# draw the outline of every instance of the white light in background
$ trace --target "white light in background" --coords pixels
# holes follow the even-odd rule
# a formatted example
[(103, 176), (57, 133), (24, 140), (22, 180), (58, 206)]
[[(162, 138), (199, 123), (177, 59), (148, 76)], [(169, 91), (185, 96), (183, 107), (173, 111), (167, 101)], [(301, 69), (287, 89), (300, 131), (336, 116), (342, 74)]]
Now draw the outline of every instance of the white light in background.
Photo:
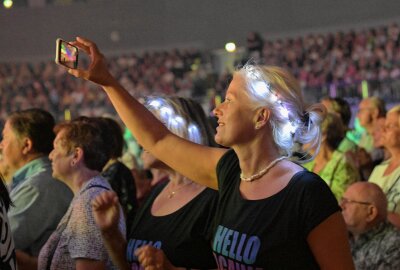
[(225, 49), (227, 52), (231, 52), (231, 53), (236, 51), (236, 47), (235, 43), (231, 42), (225, 44)]
[(5, 8), (11, 8), (13, 4), (13, 1), (11, 0), (4, 0), (3, 3), (3, 4)]

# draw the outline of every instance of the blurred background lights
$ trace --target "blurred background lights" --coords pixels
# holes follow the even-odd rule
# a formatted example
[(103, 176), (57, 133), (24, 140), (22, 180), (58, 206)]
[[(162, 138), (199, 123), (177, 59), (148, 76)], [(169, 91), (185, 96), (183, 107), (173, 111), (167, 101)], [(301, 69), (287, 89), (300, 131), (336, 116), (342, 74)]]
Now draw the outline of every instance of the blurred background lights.
[(227, 43), (225, 45), (225, 50), (228, 52), (235, 52), (236, 48), (236, 47), (235, 43), (231, 42)]
[(5, 8), (11, 8), (13, 4), (13, 1), (11, 0), (4, 0), (3, 3), (3, 4)]

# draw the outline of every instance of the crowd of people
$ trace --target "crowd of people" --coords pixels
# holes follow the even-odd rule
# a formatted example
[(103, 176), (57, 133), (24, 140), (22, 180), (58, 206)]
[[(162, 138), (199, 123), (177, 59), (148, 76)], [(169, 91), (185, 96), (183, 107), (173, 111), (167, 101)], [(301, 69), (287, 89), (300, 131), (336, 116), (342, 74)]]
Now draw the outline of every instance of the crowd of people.
[[(310, 93), (307, 97), (320, 96), (322, 92), (326, 93), (334, 86), (337, 90), (339, 96), (360, 96), (359, 91), (360, 83), (364, 80), (368, 81), (374, 95), (379, 95), (385, 99), (390, 99), (395, 95), (398, 100), (400, 97), (393, 88), (399, 89), (400, 67), (400, 27), (395, 23), (361, 30), (314, 34), (289, 38), (269, 39), (257, 33), (250, 33), (247, 42), (249, 56), (261, 63), (280, 66), (289, 70), (300, 82), (303, 89)], [(226, 74), (215, 74), (212, 69), (211, 51), (187, 49), (124, 54), (109, 59), (110, 68), (121, 83), (133, 96), (140, 96), (173, 94), (186, 97), (199, 97), (205, 104), (211, 96), (210, 89), (221, 95), (226, 88)], [(98, 92), (98, 88), (91, 84), (63, 76), (63, 70), (51, 61), (36, 63), (0, 63), (0, 123), (12, 110), (33, 107), (44, 108), (54, 114), (57, 120), (64, 119), (66, 110), (76, 116), (82, 113), (93, 116), (100, 115), (106, 112), (114, 112), (105, 95)]]
[[(72, 43), (89, 56), (90, 62), (75, 70), (40, 63), (37, 70), (28, 64), (1, 65), (1, 83), (15, 90), (24, 85), (24, 95), (2, 94), (2, 113), (4, 120), (0, 145), (0, 189), (1, 269), (236, 269), (399, 269), (400, 262), (400, 157), (400, 104), (389, 108), (381, 96), (364, 97), (357, 105), (356, 123), (351, 128), (352, 110), (348, 101), (340, 97), (325, 97), (311, 106), (303, 98), (302, 88), (331, 83), (394, 79), (400, 74), (400, 29), (394, 24), (384, 28), (274, 41), (263, 41), (260, 36), (250, 34), (251, 54), (266, 63), (281, 66), (261, 65), (249, 62), (233, 73), (230, 82), (217, 81), (216, 90), (225, 83), (224, 100), (213, 109), (215, 130), (199, 103), (190, 98), (197, 78), (206, 78), (201, 54), (193, 51), (183, 54), (177, 51), (116, 58), (108, 62), (93, 41), (79, 37)], [(120, 119), (141, 148), (142, 167), (123, 164), (124, 137)], [(63, 115), (67, 109), (80, 111), (75, 117)], [(47, 101), (62, 101), (63, 116), (58, 115), (59, 103)], [(118, 114), (118, 121), (103, 114), (110, 112)], [(322, 70), (329, 67), (330, 76)], [(312, 79), (318, 73), (319, 82)]]

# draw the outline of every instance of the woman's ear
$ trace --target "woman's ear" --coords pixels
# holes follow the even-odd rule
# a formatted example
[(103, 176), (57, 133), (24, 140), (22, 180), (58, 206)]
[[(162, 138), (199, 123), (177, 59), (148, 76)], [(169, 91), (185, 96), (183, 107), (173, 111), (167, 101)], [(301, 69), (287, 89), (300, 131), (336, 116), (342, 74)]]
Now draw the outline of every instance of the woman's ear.
[(82, 148), (78, 147), (76, 147), (73, 152), (73, 158), (71, 162), (71, 165), (74, 165), (81, 162), (82, 160), (83, 162), (84, 157), (84, 153)]
[(22, 153), (26, 155), (27, 154), (31, 152), (33, 148), (33, 144), (31, 139), (27, 137), (26, 137), (21, 141), (22, 143)]
[(268, 123), (270, 116), (270, 110), (265, 107), (263, 107), (258, 109), (256, 114), (255, 129), (259, 129), (263, 127)]

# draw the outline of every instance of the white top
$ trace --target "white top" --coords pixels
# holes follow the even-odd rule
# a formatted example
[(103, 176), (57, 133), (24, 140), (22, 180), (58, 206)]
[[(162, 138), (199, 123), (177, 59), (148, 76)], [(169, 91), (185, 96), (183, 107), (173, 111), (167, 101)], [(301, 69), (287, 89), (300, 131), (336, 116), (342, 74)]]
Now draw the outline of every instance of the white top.
[(385, 171), (389, 164), (390, 160), (383, 162), (375, 167), (368, 181), (376, 184), (380, 186), (386, 195), (388, 202), (388, 211), (393, 212), (400, 214), (400, 166), (394, 170), (391, 174), (384, 176), (383, 175)]

